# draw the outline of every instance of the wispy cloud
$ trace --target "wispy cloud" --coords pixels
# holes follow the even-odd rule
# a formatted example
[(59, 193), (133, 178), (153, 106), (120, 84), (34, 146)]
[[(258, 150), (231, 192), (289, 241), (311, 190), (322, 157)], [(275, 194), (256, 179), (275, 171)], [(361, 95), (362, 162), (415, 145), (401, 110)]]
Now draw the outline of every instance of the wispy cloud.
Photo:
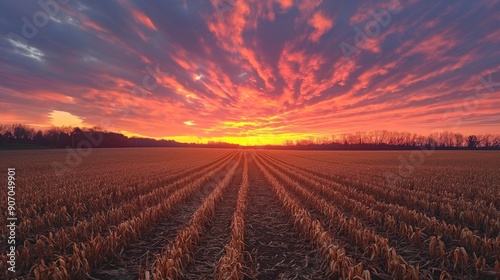
[[(221, 14), (215, 7), (218, 1), (146, 1), (110, 0), (70, 1), (28, 40), (21, 40), (26, 22), (35, 25), (33, 14), (42, 10), (36, 1), (20, 0), (0, 3), (0, 122), (21, 122), (45, 127), (54, 123), (55, 114), (67, 114), (84, 121), (82, 125), (108, 125), (113, 129), (135, 135), (204, 141), (208, 139), (260, 139), (275, 143), (291, 137), (323, 136), (345, 131), (384, 129), (430, 132), (438, 121), (444, 127), (454, 125), (442, 120), (442, 115), (456, 107), (480, 84), (478, 77), (491, 74), (495, 81), (500, 80), (500, 52), (497, 26), (500, 3), (489, 0), (445, 2), (405, 1), (353, 1), (349, 2), (269, 0), (238, 1)], [(463, 118), (459, 130), (466, 132), (499, 132), (500, 114), (496, 108), (500, 94), (497, 86), (493, 93), (480, 100), (478, 107)], [(398, 10), (376, 36), (367, 40), (362, 50), (347, 60), (339, 46), (341, 42), (353, 42), (357, 29), (378, 18), (374, 14), (384, 9)]]

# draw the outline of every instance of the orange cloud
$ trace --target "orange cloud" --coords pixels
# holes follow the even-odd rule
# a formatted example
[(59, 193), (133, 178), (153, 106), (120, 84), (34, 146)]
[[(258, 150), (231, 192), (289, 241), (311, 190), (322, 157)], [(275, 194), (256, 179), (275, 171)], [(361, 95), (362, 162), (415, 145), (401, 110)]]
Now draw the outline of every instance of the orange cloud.
[(84, 126), (84, 124), (83, 120), (79, 117), (72, 114), (68, 112), (55, 110), (52, 110), (49, 114), (51, 120), (51, 124), (55, 126), (65, 126), (80, 127)]
[(323, 35), (332, 28), (334, 24), (332, 19), (326, 16), (323, 12), (319, 11), (317, 11), (309, 21), (309, 23), (315, 30), (310, 34), (309, 38), (314, 42), (318, 42)]
[[(470, 3), (471, 9), (461, 9), (459, 5), (432, 4), (425, 15), (416, 13), (424, 8), (421, 3), (380, 1), (369, 5), (351, 2), (343, 4), (318, 0), (306, 1), (279, 0), (211, 1), (213, 7), (197, 6), (189, 1), (174, 1), (168, 5), (119, 0), (100, 9), (101, 2), (91, 1), (80, 10), (70, 6), (57, 17), (58, 25), (54, 32), (38, 34), (35, 47), (44, 53), (44, 60), (33, 60), (7, 49), (0, 68), (1, 121), (51, 126), (50, 113), (54, 111), (66, 112), (82, 120), (88, 126), (101, 125), (110, 130), (122, 131), (127, 134), (192, 142), (223, 141), (246, 144), (279, 144), (286, 140), (330, 136), (337, 133), (379, 129), (429, 131), (439, 122), (444, 126), (454, 126), (451, 120), (439, 121), (448, 110), (452, 110), (481, 85), (477, 77), (492, 74), (497, 83), (499, 68), (491, 58), (498, 54), (498, 32), (492, 28), (497, 16), (480, 4)], [(462, 129), (498, 129), (498, 108), (498, 90), (496, 85), (493, 93), (485, 89), (474, 112), (452, 111), (449, 116), (463, 118)], [(372, 11), (400, 7), (404, 3), (402, 14), (393, 15), (390, 25), (382, 27), (380, 33), (369, 38), (356, 54), (346, 59), (338, 45), (344, 41), (354, 46), (355, 26), (363, 30), (366, 22), (375, 19)], [(163, 70), (154, 75), (157, 87), (144, 89), (144, 77), (152, 75), (146, 67), (157, 68)], [(67, 34), (74, 34), (75, 38), (85, 38), (85, 43), (67, 39)], [(451, 19), (468, 23), (456, 29)], [(124, 22), (128, 15), (133, 20)], [(406, 8), (416, 4), (416, 9)]]
[(291, 8), (293, 6), (294, 2), (293, 0), (276, 0), (281, 6), (282, 8), (287, 9)]
[(157, 31), (157, 29), (156, 27), (150, 19), (150, 18), (140, 11), (136, 9), (132, 9), (132, 14), (135, 20), (136, 20), (145, 26), (152, 30)]

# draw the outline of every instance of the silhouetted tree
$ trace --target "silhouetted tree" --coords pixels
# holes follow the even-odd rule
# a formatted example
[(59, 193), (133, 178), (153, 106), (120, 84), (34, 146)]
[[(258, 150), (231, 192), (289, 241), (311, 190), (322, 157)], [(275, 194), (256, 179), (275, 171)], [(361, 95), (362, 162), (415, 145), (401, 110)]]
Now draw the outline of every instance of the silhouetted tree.
[(43, 136), (43, 132), (40, 130), (39, 130), (34, 134), (33, 139), (33, 143), (36, 144), (41, 145), (45, 144), (45, 138)]
[(470, 148), (477, 148), (477, 147), (479, 143), (477, 136), (473, 135), (469, 135), (471, 136), (468, 136), (467, 141), (467, 147)]
[(462, 147), (464, 143), (463, 144), (464, 140), (464, 136), (463, 135), (459, 133), (455, 133), (454, 136), (455, 146), (458, 147)]
[[(500, 135), (484, 134), (465, 137), (461, 134), (446, 131), (425, 136), (414, 133), (389, 131), (384, 130), (365, 132), (343, 133), (335, 137), (310, 137), (293, 141), (291, 139), (283, 141), (285, 146), (301, 149), (337, 149), (341, 148), (356, 149), (384, 149), (428, 147), (436, 147), (447, 149), (466, 147), (470, 149), (500, 149)], [(237, 145), (212, 141), (207, 144), (197, 144), (179, 143), (172, 140), (158, 140), (146, 138), (129, 138), (122, 134), (107, 131), (99, 127), (88, 128), (68, 127), (51, 127), (44, 131), (35, 129), (29, 126), (20, 124), (6, 125), (0, 124), (0, 143), (11, 143), (34, 144), (46, 146), (63, 148), (68, 146), (75, 147), (83, 140), (96, 139), (96, 134), (100, 140), (98, 145), (94, 140), (94, 145), (101, 147), (183, 147), (193, 146), (214, 147), (237, 147)]]
[(81, 140), (81, 137), (83, 133), (81, 129), (78, 127), (74, 127), (70, 134), (71, 138), (71, 147), (75, 148), (76, 143)]
[(496, 147), (500, 147), (500, 135), (496, 135), (495, 137), (494, 135), (493, 143), (493, 147), (498, 148)]
[(13, 134), (9, 131), (5, 131), (7, 132), (4, 132), (3, 137), (5, 143), (12, 143), (14, 142), (14, 138)]
[(17, 124), (12, 126), (12, 133), (16, 142), (23, 143), (28, 143), (31, 139), (34, 132), (34, 129), (24, 125), (20, 124)]
[(477, 141), (478, 139), (478, 145), (481, 147), (489, 148), (489, 147), (493, 146), (494, 138), (494, 136), (490, 134), (486, 134), (482, 135), (479, 135)]

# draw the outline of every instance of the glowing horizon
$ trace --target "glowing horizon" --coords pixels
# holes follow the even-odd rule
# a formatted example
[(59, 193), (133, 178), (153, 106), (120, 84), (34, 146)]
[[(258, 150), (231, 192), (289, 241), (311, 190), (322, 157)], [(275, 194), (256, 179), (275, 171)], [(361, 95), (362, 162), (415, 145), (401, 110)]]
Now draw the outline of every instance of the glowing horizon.
[(233, 0), (146, 2), (124, 0), (108, 1), (72, 1), (58, 6), (43, 25), (32, 15), (49, 12), (34, 1), (20, 0), (13, 4), (0, 4), (2, 34), (0, 38), (2, 53), (0, 60), (0, 123), (22, 123), (42, 128), (58, 125), (89, 127), (98, 126), (127, 135), (195, 143), (219, 141), (244, 145), (282, 144), (286, 140), (329, 137), (345, 132), (384, 130), (413, 132), (426, 135), (437, 129), (467, 134), (500, 133), (500, 59), (499, 2), (485, 0), (465, 2), (435, 3), (420, 1), (357, 1), (332, 3), (320, 0), (297, 2), (287, 0), (241, 1)]

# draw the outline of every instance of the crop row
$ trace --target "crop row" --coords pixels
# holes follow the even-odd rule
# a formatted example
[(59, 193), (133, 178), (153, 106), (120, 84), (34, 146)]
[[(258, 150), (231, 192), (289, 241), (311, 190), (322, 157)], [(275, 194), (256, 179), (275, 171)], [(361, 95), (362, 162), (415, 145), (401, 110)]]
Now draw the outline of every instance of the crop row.
[[(447, 256), (453, 264), (454, 269), (467, 270), (468, 263), (464, 261), (468, 255), (465, 249), (461, 247), (455, 247), (446, 252), (444, 242), (440, 242), (442, 238), (451, 244), (458, 239), (459, 244), (472, 251), (474, 259), (468, 258), (478, 273), (494, 269), (499, 263), (493, 259), (499, 255), (499, 238), (494, 239), (478, 238), (467, 228), (461, 229), (459, 227), (442, 222), (410, 210), (398, 205), (388, 204), (378, 201), (369, 195), (360, 192), (355, 189), (321, 178), (289, 165), (285, 167), (278, 162), (274, 162), (274, 166), (281, 170), (293, 179), (303, 183), (323, 197), (328, 198), (333, 205), (337, 205), (346, 211), (374, 225), (379, 225), (387, 231), (391, 232), (413, 244), (421, 251), (424, 242), (423, 237), (430, 234), (426, 241), (428, 245), (430, 258), (442, 260), (442, 256)], [(436, 239), (439, 245), (437, 250), (436, 243)]]
[(395, 248), (389, 246), (386, 238), (381, 237), (375, 233), (371, 229), (364, 226), (357, 218), (352, 216), (348, 217), (344, 215), (343, 211), (334, 206), (329, 204), (326, 200), (315, 195), (310, 191), (296, 182), (292, 180), (286, 175), (260, 159), (261, 165), (265, 168), (287, 187), (289, 191), (294, 193), (304, 201), (321, 212), (329, 221), (330, 225), (340, 229), (339, 232), (344, 232), (349, 237), (350, 241), (364, 250), (369, 259), (376, 263), (381, 263), (388, 274), (395, 278), (418, 279), (419, 272), (418, 269), (409, 264), (404, 258), (397, 253)]
[[(258, 167), (272, 186), (273, 190), (282, 206), (288, 213), (295, 227), (300, 233), (309, 238), (311, 242), (317, 249), (319, 253), (327, 264), (331, 277), (347, 279), (371, 279), (370, 272), (363, 269), (362, 263), (357, 263), (351, 258), (347, 256), (344, 248), (338, 245), (334, 236), (323, 228), (320, 221), (312, 219), (308, 211), (300, 206), (296, 200), (292, 199), (287, 190), (279, 183), (277, 179), (270, 174), (257, 160), (256, 163)], [(255, 161), (255, 155), (253, 155)]]
[[(68, 236), (86, 237), (87, 228), (83, 226), (76, 226), (47, 237), (40, 237), (34, 245), (29, 244), (16, 252), (19, 263), (26, 266), (18, 269), (26, 269), (34, 258), (38, 264), (32, 270), (34, 274), (44, 279), (53, 275), (69, 275), (76, 278), (85, 276), (90, 269), (117, 256), (118, 252), (129, 243), (138, 240), (143, 233), (151, 229), (151, 226), (166, 216), (180, 204), (188, 199), (217, 173), (223, 170), (232, 160), (228, 159), (218, 163), (216, 167), (210, 167), (203, 171), (203, 175), (197, 173), (185, 180), (174, 189), (169, 186), (155, 190), (147, 198), (158, 199), (158, 203), (134, 213), (132, 217), (128, 219), (117, 217), (121, 221), (116, 227), (111, 227), (103, 233), (108, 232), (105, 236), (99, 232), (93, 232), (82, 242), (71, 240)], [(2, 254), (2, 264), (6, 265), (7, 256)], [(44, 259), (53, 259), (57, 261), (50, 261), (47, 266)], [(146, 202), (146, 197), (141, 200)], [(65, 252), (69, 249), (70, 253)]]
[(230, 279), (239, 280), (244, 278), (243, 272), (244, 262), (244, 257), (243, 259), (245, 244), (244, 242), (245, 238), (245, 213), (247, 206), (247, 198), (249, 186), (248, 175), (248, 162), (245, 154), (243, 170), (242, 181), (238, 195), (236, 210), (233, 215), (231, 223), (231, 230), (230, 239), (225, 248), (225, 255), (220, 259), (218, 263), (216, 275), (218, 279)]
[(203, 229), (214, 215), (216, 204), (221, 200), (233, 177), (241, 161), (241, 155), (239, 161), (231, 167), (225, 176), (216, 187), (202, 203), (192, 216), (187, 226), (183, 229), (179, 231), (174, 241), (166, 246), (161, 253), (156, 255), (152, 267), (146, 267), (143, 272), (139, 273), (146, 279), (177, 279), (182, 273), (182, 271), (191, 260), (192, 252), (193, 247), (199, 243), (202, 235)]
[[(162, 187), (167, 186), (172, 190), (186, 182), (186, 177), (192, 177), (193, 174), (199, 175), (217, 164), (227, 159), (227, 154), (223, 157), (219, 158), (214, 161), (196, 166), (192, 168), (180, 170), (176, 172), (156, 178), (149, 178), (139, 185), (136, 183), (123, 184), (116, 187), (104, 188), (106, 192), (100, 191), (91, 199), (87, 199), (84, 203), (80, 203), (72, 207), (71, 211), (67, 211), (70, 205), (61, 207), (53, 211), (47, 211), (42, 215), (38, 215), (35, 219), (24, 218), (18, 227), (19, 231), (24, 234), (20, 238), (27, 236), (32, 233), (43, 234), (46, 229), (62, 227), (70, 222), (77, 225), (75, 227), (88, 227), (93, 231), (98, 232), (100, 227), (109, 225), (117, 222), (117, 217), (123, 217), (123, 215), (130, 215), (141, 209), (150, 205), (159, 198), (155, 195)], [(95, 191), (91, 187), (87, 192), (91, 193)], [(135, 200), (139, 197), (139, 203)], [(73, 201), (78, 201), (75, 197)], [(78, 229), (77, 232), (83, 232)], [(89, 215), (88, 219), (84, 218)]]
[[(345, 177), (335, 175), (335, 168), (328, 164), (311, 164), (301, 161), (299, 168), (311, 174), (322, 177), (330, 181), (348, 184), (352, 188), (365, 192), (373, 196), (376, 200), (399, 205), (420, 211), (426, 213), (431, 216), (440, 216), (449, 223), (458, 224), (471, 229), (477, 229), (484, 233), (487, 237), (497, 237), (500, 233), (500, 213), (492, 203), (488, 205), (473, 202), (455, 198), (439, 196), (431, 192), (420, 190), (416, 188), (405, 187), (395, 184), (378, 183), (374, 180), (371, 174), (365, 175), (357, 173), (357, 176)], [(292, 158), (289, 157), (279, 160), (282, 164), (288, 165)]]

